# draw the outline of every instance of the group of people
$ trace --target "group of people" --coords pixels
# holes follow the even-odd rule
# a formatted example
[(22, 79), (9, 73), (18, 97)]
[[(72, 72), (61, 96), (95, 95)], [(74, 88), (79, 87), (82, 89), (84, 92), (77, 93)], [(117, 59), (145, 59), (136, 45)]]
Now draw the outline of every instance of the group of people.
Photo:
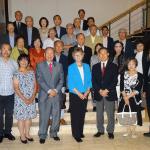
[[(58, 134), (60, 123), (65, 124), (64, 115), (66, 96), (66, 92), (69, 91), (69, 110), (71, 118), (72, 137), (78, 142), (82, 142), (84, 137), (84, 122), (87, 109), (88, 97), (91, 92), (93, 104), (93, 111), (96, 111), (96, 116), (97, 132), (93, 137), (99, 137), (105, 134), (104, 121), (104, 111), (106, 111), (108, 120), (107, 130), (109, 139), (114, 139), (115, 117), (115, 105), (117, 100), (118, 112), (122, 112), (124, 106), (130, 105), (132, 112), (137, 112), (137, 124), (142, 127), (142, 118), (141, 111), (143, 110), (142, 103), (142, 97), (145, 97), (147, 101), (147, 110), (150, 119), (150, 56), (147, 49), (145, 50), (143, 41), (139, 41), (134, 45), (127, 37), (127, 29), (121, 28), (118, 33), (118, 40), (114, 41), (109, 35), (109, 30), (107, 26), (102, 26), (102, 36), (95, 23), (94, 17), (90, 17), (86, 20), (84, 19), (85, 15), (85, 11), (81, 8), (78, 12), (79, 18), (75, 18), (73, 23), (68, 23), (65, 28), (61, 26), (62, 21), (60, 15), (55, 15), (53, 19), (55, 26), (48, 29), (49, 23), (46, 17), (40, 18), (39, 23), (40, 27), (39, 30), (33, 26), (33, 18), (28, 15), (25, 19), (26, 24), (21, 22), (23, 15), (21, 11), (16, 11), (15, 14), (16, 21), (7, 23), (7, 33), (0, 37), (1, 48), (0, 67), (0, 144), (4, 137), (14, 141), (15, 139), (11, 132), (13, 124), (13, 115), (18, 121), (18, 127), (20, 135), (20, 141), (25, 144), (34, 141), (30, 134), (30, 128), (32, 123), (32, 119), (37, 116), (36, 105), (35, 99), (38, 99), (39, 113), (39, 143), (44, 144), (47, 137), (49, 124), (50, 126), (49, 136), (56, 141), (60, 140)], [(135, 126), (129, 126), (124, 136), (130, 135), (134, 138), (136, 137)], [(150, 131), (143, 136), (150, 137)], [(128, 107), (125, 107), (125, 111), (128, 111)]]

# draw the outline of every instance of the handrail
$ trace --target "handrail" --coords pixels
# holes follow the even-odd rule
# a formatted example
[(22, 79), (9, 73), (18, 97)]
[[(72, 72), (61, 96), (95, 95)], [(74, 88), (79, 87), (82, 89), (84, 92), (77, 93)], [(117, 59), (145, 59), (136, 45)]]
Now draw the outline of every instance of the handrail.
[(145, 4), (146, 4), (146, 0), (142, 0), (144, 1), (140, 2), (134, 6), (133, 6), (126, 11), (115, 17), (111, 19), (103, 24), (99, 26), (99, 30), (100, 29), (104, 26), (106, 25), (107, 26), (115, 22), (124, 17), (130, 13), (134, 11), (139, 8)]

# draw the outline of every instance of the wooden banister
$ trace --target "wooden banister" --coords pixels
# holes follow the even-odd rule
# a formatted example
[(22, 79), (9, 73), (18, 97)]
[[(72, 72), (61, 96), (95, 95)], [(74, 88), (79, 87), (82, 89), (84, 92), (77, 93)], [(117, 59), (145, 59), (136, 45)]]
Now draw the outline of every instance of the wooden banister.
[(99, 26), (99, 29), (103, 28), (101, 27), (104, 26), (106, 25), (107, 26), (115, 22), (124, 17), (135, 10), (139, 8), (145, 4), (146, 4), (146, 0), (142, 0), (144, 1), (140, 2), (134, 6), (133, 6), (124, 12), (117, 16), (111, 19), (103, 24)]

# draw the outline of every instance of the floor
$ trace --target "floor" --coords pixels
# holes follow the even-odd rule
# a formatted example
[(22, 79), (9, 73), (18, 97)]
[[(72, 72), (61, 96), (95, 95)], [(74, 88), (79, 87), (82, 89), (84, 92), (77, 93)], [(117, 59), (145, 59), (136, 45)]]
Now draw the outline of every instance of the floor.
[(6, 139), (5, 138), (2, 144), (0, 144), (0, 150), (43, 150), (150, 150), (150, 138), (147, 138), (143, 137), (142, 133), (138, 133), (138, 137), (135, 139), (133, 139), (129, 137), (123, 137), (121, 133), (116, 133), (115, 135), (115, 139), (113, 140), (109, 140), (107, 136), (108, 135), (105, 135), (99, 138), (93, 138), (93, 135), (91, 134), (87, 134), (83, 142), (79, 144), (76, 142), (74, 140), (70, 135), (60, 135), (61, 140), (60, 142), (56, 142), (52, 139), (47, 139), (46, 143), (42, 145), (40, 143), (39, 145), (38, 136), (34, 137), (35, 141), (35, 142), (27, 144), (27, 145), (22, 144), (19, 140), (19, 138), (17, 138), (15, 142), (11, 142)]

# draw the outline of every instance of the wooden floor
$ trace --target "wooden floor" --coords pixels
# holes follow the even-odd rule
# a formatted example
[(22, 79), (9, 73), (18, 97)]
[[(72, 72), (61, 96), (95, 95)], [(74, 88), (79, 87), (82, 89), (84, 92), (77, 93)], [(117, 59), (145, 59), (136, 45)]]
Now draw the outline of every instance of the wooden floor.
[(56, 142), (52, 139), (47, 139), (46, 143), (42, 145), (40, 143), (39, 145), (38, 136), (34, 137), (35, 141), (32, 143), (27, 144), (25, 145), (20, 142), (19, 138), (15, 139), (17, 140), (13, 142), (11, 142), (6, 139), (4, 140), (2, 144), (0, 144), (0, 150), (150, 150), (150, 138), (147, 138), (143, 137), (142, 133), (138, 133), (138, 137), (135, 139), (130, 138), (132, 137), (123, 137), (122, 134), (119, 133), (115, 134), (115, 139), (113, 140), (109, 140), (107, 136), (107, 134), (99, 138), (94, 138), (92, 134), (87, 134), (83, 142), (79, 144), (80, 143), (75, 142), (73, 138), (69, 135), (60, 135), (61, 140), (60, 142)]

